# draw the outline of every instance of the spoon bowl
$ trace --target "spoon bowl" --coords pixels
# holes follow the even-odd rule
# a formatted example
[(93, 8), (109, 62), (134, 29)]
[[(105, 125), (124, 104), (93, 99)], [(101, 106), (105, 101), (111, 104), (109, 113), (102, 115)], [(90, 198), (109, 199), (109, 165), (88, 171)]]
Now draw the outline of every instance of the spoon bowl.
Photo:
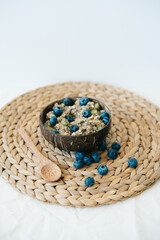
[(56, 181), (60, 178), (61, 174), (61, 172), (60, 168), (55, 166), (55, 165), (51, 163), (49, 163), (45, 164), (45, 165), (41, 167), (40, 171), (41, 175), (46, 181), (50, 181), (52, 182)]

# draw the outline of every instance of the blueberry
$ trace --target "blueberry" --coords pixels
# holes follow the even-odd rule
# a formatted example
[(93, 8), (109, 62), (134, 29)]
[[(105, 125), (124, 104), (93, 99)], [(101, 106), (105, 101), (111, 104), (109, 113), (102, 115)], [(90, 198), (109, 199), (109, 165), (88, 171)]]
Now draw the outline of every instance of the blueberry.
[(65, 117), (69, 122), (73, 122), (74, 120), (72, 116), (67, 116)]
[(109, 122), (109, 118), (105, 117), (101, 120), (103, 121), (105, 125)]
[(118, 154), (118, 152), (114, 149), (110, 149), (108, 152), (108, 156), (109, 158), (114, 160), (115, 159), (117, 158)]
[(96, 152), (92, 154), (92, 158), (94, 162), (99, 162), (101, 158), (101, 155), (97, 152)]
[(79, 169), (83, 167), (83, 161), (81, 161), (75, 160), (73, 164), (73, 166), (77, 169)]
[(68, 106), (72, 106), (72, 102), (69, 98), (65, 98), (62, 102), (64, 105)]
[(108, 173), (108, 167), (104, 165), (100, 165), (97, 169), (97, 170), (100, 175), (104, 175)]
[(120, 143), (116, 142), (114, 142), (113, 144), (112, 142), (111, 148), (117, 150), (118, 151), (121, 147)]
[(70, 127), (70, 131), (73, 132), (79, 131), (77, 130), (80, 128), (76, 125), (71, 125)]
[(89, 98), (85, 97), (83, 97), (81, 98), (80, 99), (79, 103), (81, 106), (86, 105), (87, 105), (88, 101), (89, 103)]
[(58, 117), (62, 115), (63, 111), (61, 107), (56, 107), (53, 109), (53, 113)]
[(83, 111), (83, 114), (82, 112), (83, 117), (87, 118), (91, 116), (91, 111), (87, 109)]
[(105, 151), (107, 149), (107, 145), (105, 141), (102, 141), (100, 145), (99, 146), (99, 150), (101, 151)]
[(57, 130), (53, 130), (54, 133), (58, 134), (60, 132)]
[(83, 159), (85, 155), (85, 153), (83, 152), (76, 152), (75, 155), (76, 160), (83, 160)]
[(52, 126), (54, 126), (57, 122), (57, 117), (56, 116), (52, 116), (49, 121)]
[(87, 177), (85, 180), (85, 184), (88, 188), (89, 187), (93, 186), (94, 182), (95, 182), (93, 178), (94, 177)]
[(92, 158), (90, 156), (85, 156), (83, 159), (85, 165), (86, 163), (87, 167), (89, 165), (93, 162)]
[(105, 112), (102, 112), (100, 115), (102, 120), (104, 117), (109, 118), (110, 118), (109, 113)]
[(138, 164), (138, 161), (134, 158), (130, 158), (128, 161), (128, 163), (129, 167), (134, 168), (136, 168)]

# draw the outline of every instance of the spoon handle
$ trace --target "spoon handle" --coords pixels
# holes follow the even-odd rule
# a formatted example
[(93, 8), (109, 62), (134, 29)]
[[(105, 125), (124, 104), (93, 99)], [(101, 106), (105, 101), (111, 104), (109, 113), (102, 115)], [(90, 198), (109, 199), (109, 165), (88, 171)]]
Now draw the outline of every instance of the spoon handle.
[(41, 163), (45, 163), (46, 161), (44, 156), (40, 153), (31, 139), (25, 130), (24, 130), (21, 126), (18, 130), (19, 133), (27, 145), (36, 156), (38, 161)]

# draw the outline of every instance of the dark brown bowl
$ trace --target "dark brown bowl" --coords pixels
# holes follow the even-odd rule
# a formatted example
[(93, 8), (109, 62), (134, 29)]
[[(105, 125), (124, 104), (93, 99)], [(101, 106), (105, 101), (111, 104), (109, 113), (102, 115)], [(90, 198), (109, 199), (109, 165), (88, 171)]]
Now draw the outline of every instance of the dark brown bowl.
[[(106, 105), (99, 101), (95, 99), (91, 98), (88, 98), (92, 101), (96, 103), (99, 103), (101, 107), (105, 111), (109, 113), (110, 119), (108, 123), (100, 130), (94, 133), (91, 133), (86, 135), (70, 136), (58, 134), (56, 134), (45, 127), (44, 124), (46, 120), (46, 114), (50, 111), (51, 111), (54, 104), (56, 103), (60, 103), (62, 102), (64, 98), (59, 100), (58, 100), (51, 103), (43, 109), (41, 113), (40, 114), (40, 119), (39, 117), (40, 123), (40, 127), (42, 134), (47, 141), (55, 147), (56, 147), (62, 150), (69, 151), (78, 151), (89, 152), (94, 149), (96, 149), (99, 144), (105, 139), (110, 129), (111, 125), (111, 114), (109, 109)], [(79, 97), (68, 97), (74, 102), (76, 98), (81, 98)]]

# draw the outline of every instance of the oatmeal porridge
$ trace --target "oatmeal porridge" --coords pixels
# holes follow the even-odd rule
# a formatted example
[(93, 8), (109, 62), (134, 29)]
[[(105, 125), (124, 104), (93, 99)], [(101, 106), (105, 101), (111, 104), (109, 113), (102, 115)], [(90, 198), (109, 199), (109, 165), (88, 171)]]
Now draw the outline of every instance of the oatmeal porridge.
[(57, 134), (74, 136), (81, 135), (85, 135), (87, 134), (96, 132), (102, 129), (109, 121), (110, 116), (108, 112), (104, 111), (101, 106), (93, 101), (86, 97), (82, 97), (80, 98), (76, 98), (74, 101), (68, 98), (66, 98), (61, 102), (63, 103), (55, 103), (51, 111), (49, 111), (46, 115), (45, 127), (50, 130)]

